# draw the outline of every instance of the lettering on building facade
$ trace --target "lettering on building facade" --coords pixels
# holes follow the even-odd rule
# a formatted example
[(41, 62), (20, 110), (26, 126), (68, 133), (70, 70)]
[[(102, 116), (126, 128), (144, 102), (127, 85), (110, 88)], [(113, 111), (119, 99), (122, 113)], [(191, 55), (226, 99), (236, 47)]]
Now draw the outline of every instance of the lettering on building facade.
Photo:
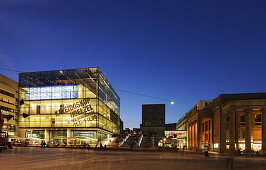
[(64, 106), (63, 103), (60, 107), (59, 111), (57, 111), (55, 112), (56, 116), (59, 116), (65, 114), (70, 114), (71, 119), (66, 122), (69, 124), (73, 124), (74, 127), (77, 127), (89, 122), (96, 121), (98, 120), (97, 114), (95, 114), (94, 110), (90, 103), (90, 99), (88, 98), (84, 98), (86, 99), (83, 99), (70, 105)]

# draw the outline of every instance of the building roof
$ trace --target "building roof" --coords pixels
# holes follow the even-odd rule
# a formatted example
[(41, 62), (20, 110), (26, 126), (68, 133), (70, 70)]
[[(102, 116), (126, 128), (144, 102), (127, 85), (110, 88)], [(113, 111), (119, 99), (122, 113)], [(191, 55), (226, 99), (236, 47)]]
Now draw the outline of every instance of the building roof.
[(247, 100), (262, 99), (266, 99), (266, 93), (241, 93), (237, 94), (222, 94), (217, 97), (208, 105), (203, 109), (211, 109), (219, 105), (221, 105), (229, 101), (236, 100)]
[(0, 75), (0, 83), (13, 88), (14, 89), (18, 89), (18, 82), (16, 82), (16, 81), (5, 76), (1, 74)]

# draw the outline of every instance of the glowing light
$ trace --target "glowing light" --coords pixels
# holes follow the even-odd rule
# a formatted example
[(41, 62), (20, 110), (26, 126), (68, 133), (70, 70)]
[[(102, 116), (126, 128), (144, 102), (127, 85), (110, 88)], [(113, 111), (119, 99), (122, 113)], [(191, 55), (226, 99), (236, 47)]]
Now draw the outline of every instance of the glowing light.
[(173, 105), (174, 105), (174, 101), (170, 101), (170, 104)]
[(215, 149), (219, 148), (219, 144), (217, 143), (215, 143), (214, 146)]
[(60, 99), (73, 98), (77, 98), (78, 96), (78, 90), (77, 86), (73, 85), (57, 85), (55, 86), (44, 86), (34, 87), (30, 87), (29, 90), (28, 100), (34, 100), (51, 99)]

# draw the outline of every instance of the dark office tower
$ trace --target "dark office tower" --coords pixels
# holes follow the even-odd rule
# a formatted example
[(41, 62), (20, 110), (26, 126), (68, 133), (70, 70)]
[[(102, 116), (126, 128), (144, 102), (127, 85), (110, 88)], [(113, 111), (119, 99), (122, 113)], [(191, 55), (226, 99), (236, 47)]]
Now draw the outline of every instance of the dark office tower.
[(146, 105), (142, 105), (142, 124), (140, 125), (141, 129), (144, 133), (149, 133), (153, 135), (154, 136), (163, 137), (165, 128), (165, 104), (144, 104)]

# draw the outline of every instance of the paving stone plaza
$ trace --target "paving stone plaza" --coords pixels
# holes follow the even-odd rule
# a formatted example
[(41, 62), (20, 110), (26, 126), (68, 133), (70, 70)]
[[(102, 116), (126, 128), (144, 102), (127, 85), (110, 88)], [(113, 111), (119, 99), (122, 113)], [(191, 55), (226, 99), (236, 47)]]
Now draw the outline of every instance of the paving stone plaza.
[(266, 158), (242, 157), (235, 157), (232, 159), (218, 154), (214, 154), (207, 158), (202, 155), (188, 152), (183, 153), (181, 152), (169, 152), (147, 151), (118, 151), (113, 150), (99, 151), (84, 149), (53, 148), (45, 148), (45, 149), (30, 147), (18, 147), (11, 150), (7, 150), (0, 153), (1, 170), (14, 169), (45, 169), (60, 170), (77, 169), (115, 170), (119, 169), (136, 170), (145, 170), (150, 169), (157, 170), (166, 169), (168, 170), (181, 169), (251, 169), (256, 170), (265, 169), (266, 163)]

